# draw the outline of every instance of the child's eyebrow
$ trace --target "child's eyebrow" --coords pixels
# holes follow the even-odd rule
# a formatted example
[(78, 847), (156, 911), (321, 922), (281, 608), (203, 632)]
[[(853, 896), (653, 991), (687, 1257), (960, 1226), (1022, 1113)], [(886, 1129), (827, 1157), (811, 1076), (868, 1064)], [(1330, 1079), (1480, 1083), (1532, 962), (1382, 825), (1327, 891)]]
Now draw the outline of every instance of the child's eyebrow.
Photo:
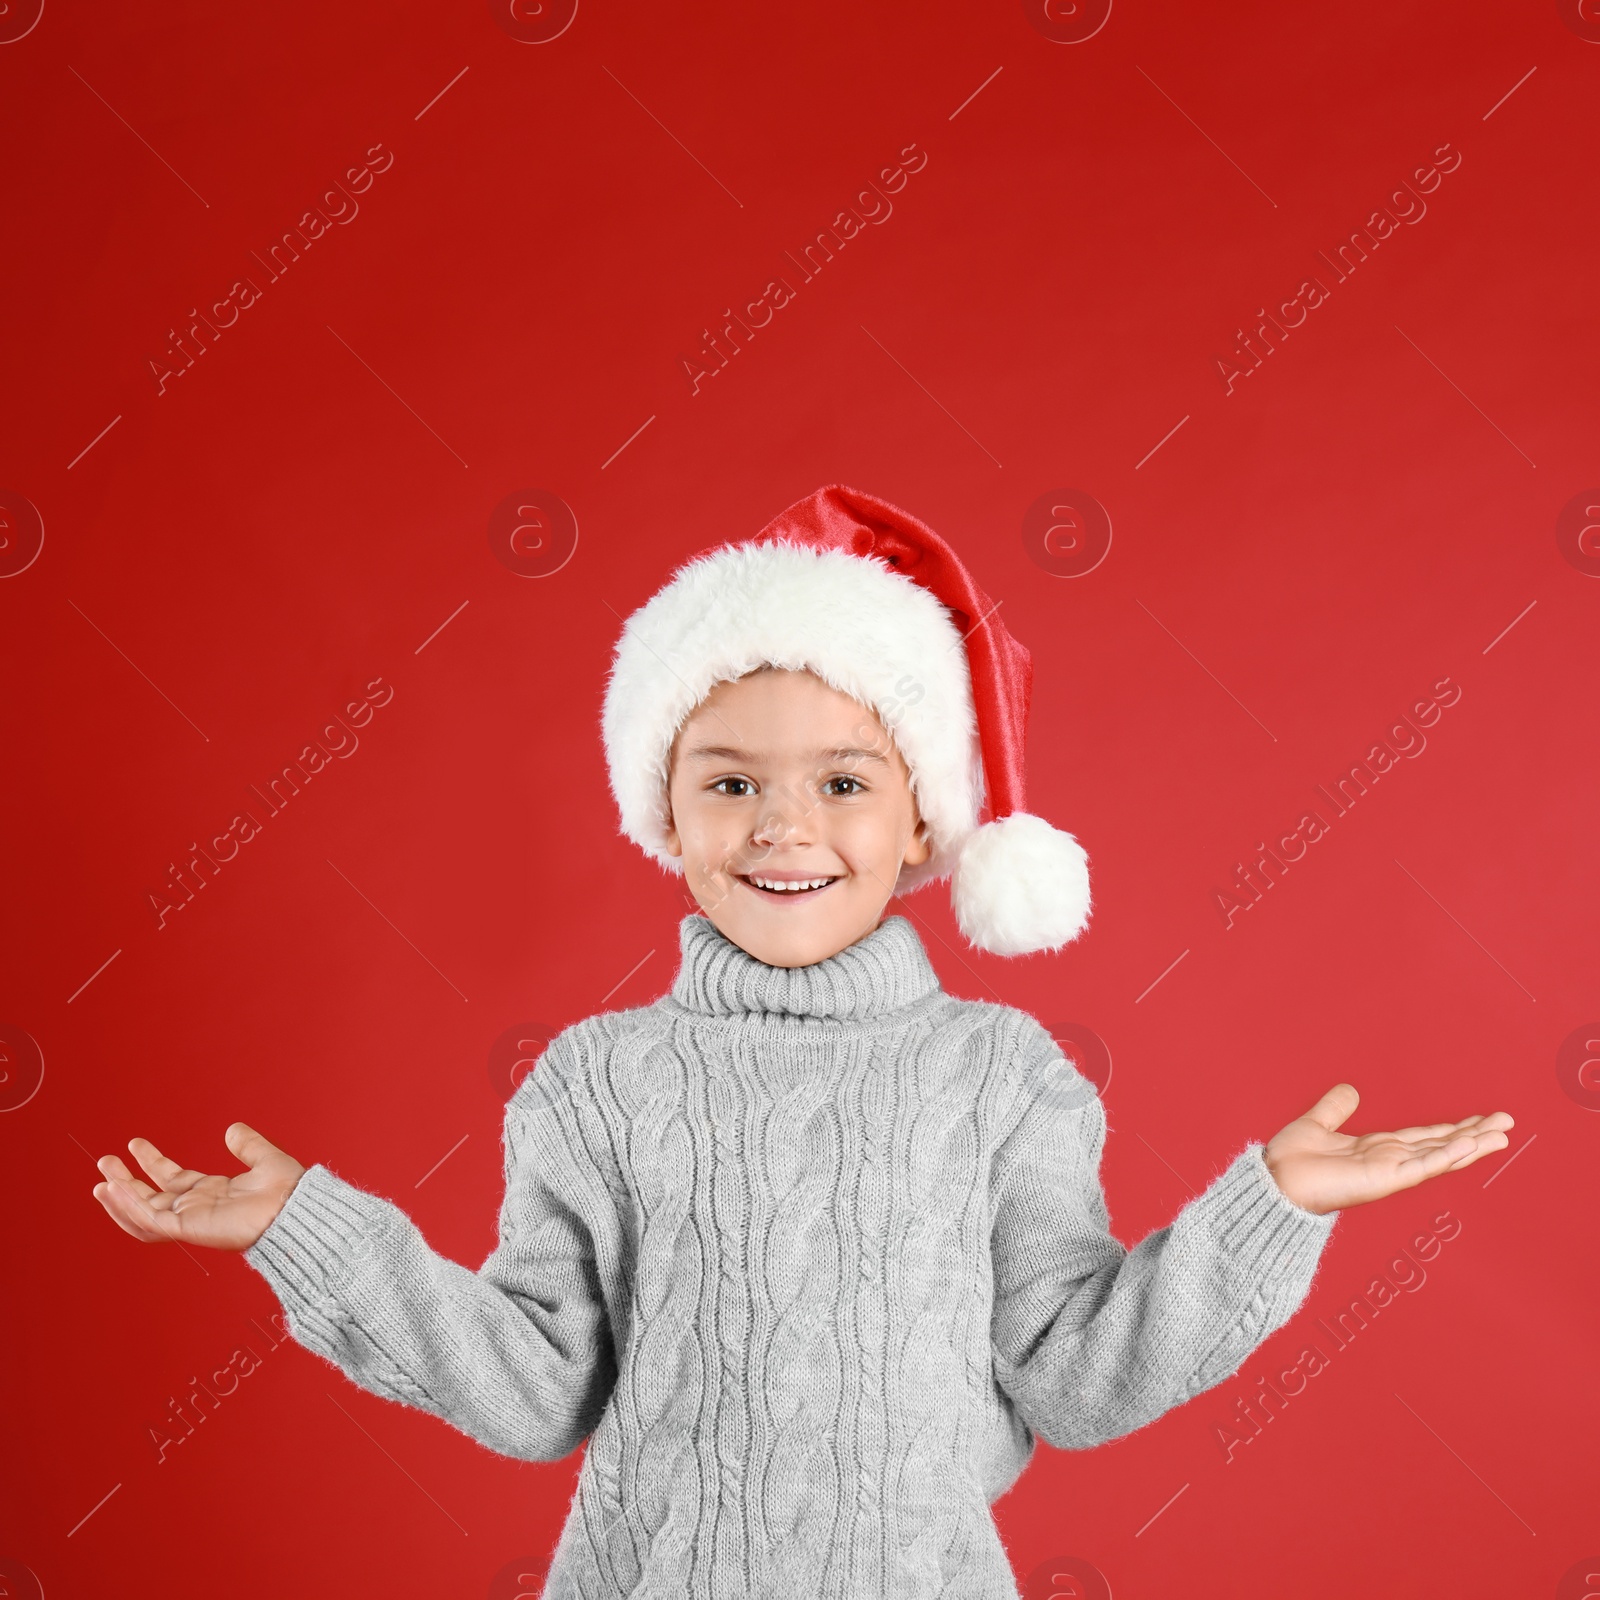
[[(715, 745), (695, 746), (683, 754), (686, 760), (726, 760), (759, 764), (769, 759), (765, 754), (745, 752), (734, 747)], [(887, 758), (879, 752), (851, 747), (837, 747), (815, 752), (809, 757), (814, 762), (857, 760), (871, 760), (887, 765)]]

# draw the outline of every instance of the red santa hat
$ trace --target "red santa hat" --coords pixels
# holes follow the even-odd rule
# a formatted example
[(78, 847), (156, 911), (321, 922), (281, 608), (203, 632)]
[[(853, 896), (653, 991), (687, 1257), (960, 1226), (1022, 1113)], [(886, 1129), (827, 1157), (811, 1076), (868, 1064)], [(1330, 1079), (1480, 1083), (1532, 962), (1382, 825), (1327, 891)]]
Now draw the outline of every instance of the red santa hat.
[(950, 877), (953, 908), (963, 935), (976, 947), (1005, 957), (1059, 948), (1081, 934), (1092, 911), (1087, 856), (1075, 838), (1025, 809), (1024, 748), (1033, 663), (949, 544), (919, 520), (889, 503), (841, 485), (831, 485), (793, 504), (751, 540), (710, 546), (693, 556), (624, 624), (607, 685), (602, 722), (610, 778), (624, 833), (668, 871), (682, 873), (682, 860), (667, 853), (669, 757), (676, 734), (714, 686), (765, 666), (807, 671), (873, 710), (904, 758), (932, 849), (927, 862), (901, 868), (897, 893)]

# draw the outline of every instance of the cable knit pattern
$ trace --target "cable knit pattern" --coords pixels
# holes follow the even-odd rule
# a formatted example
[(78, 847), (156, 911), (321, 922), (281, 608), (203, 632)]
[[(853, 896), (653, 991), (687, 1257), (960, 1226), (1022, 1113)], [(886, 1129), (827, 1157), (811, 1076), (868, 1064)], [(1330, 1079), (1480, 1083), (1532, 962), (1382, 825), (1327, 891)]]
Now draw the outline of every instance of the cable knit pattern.
[(681, 965), (669, 991), (650, 1005), (589, 1017), (556, 1037), (506, 1107), (499, 1243), (477, 1272), (437, 1255), (400, 1208), (315, 1164), (245, 1259), (272, 1284), (297, 1340), (375, 1394), (428, 1411), (504, 1456), (554, 1462), (589, 1441), (544, 1591), (545, 1600), (812, 1600), (1019, 1600), (990, 1508), (1025, 1468), (1037, 1441), (1079, 1450), (1131, 1432), (1226, 1378), (1302, 1304), (1337, 1216), (1308, 1213), (1281, 1193), (1252, 1142), (1168, 1225), (1129, 1250), (1112, 1235), (1098, 1170), (1107, 1125), (1100, 1097), (1034, 1018), (1014, 1008), (946, 996), (911, 923), (897, 914), (845, 951), (807, 968), (768, 967), (693, 914), (680, 924)]

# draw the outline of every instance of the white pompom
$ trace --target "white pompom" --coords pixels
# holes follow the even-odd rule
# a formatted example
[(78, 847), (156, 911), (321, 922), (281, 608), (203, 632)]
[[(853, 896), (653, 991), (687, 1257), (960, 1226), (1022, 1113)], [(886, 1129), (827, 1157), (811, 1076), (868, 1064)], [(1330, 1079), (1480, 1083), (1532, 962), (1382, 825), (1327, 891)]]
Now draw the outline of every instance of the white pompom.
[(952, 878), (952, 902), (962, 934), (976, 947), (1004, 957), (1058, 949), (1081, 934), (1092, 910), (1087, 853), (1072, 835), (1057, 829), (1036, 814), (1018, 812), (977, 828), (963, 843)]

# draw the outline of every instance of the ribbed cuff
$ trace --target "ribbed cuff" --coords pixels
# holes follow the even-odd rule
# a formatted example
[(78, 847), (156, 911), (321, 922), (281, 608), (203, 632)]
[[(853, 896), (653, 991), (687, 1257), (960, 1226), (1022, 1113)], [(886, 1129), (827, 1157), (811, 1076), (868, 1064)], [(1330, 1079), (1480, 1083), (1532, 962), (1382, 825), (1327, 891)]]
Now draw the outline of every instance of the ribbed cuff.
[(389, 1203), (352, 1186), (320, 1164), (314, 1164), (301, 1175), (284, 1206), (254, 1245), (244, 1252), (244, 1259), (265, 1277), (287, 1309), (313, 1306), (327, 1297), (334, 1280), (366, 1256), (367, 1248), (391, 1223)]
[(1340, 1213), (1316, 1214), (1296, 1204), (1280, 1189), (1264, 1159), (1264, 1145), (1254, 1142), (1247, 1146), (1194, 1205), (1206, 1213), (1206, 1221), (1225, 1254), (1237, 1261), (1248, 1277), (1274, 1279), (1293, 1275), (1295, 1266), (1318, 1257)]

